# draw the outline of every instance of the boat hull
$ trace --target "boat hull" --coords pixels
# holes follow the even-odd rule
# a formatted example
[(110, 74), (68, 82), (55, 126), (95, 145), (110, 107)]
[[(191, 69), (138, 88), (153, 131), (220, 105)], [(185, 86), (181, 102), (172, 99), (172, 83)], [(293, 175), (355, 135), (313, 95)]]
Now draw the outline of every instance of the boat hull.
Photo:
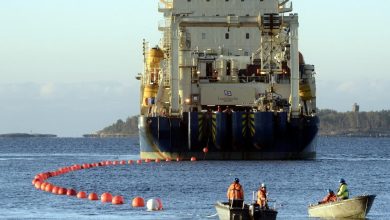
[(367, 195), (363, 196), (358, 196), (347, 200), (343, 200), (335, 202), (311, 206), (307, 209), (310, 217), (333, 218), (365, 218), (371, 207), (375, 198), (375, 195)]
[[(187, 159), (194, 157), (201, 159), (214, 160), (272, 160), (295, 159), (315, 159), (316, 155), (315, 149), (316, 139), (316, 135), (318, 131), (318, 117), (304, 117), (296, 119), (287, 120), (287, 114), (283, 113), (260, 112), (254, 113), (234, 112), (229, 114), (220, 112), (214, 113), (205, 113), (192, 112), (185, 113), (180, 117), (167, 117), (159, 116), (153, 117), (139, 116), (140, 153), (141, 159), (159, 159), (174, 158)], [(207, 147), (207, 154), (203, 151)]]
[(242, 220), (272, 220), (276, 219), (277, 213), (277, 211), (272, 209), (256, 209), (252, 210), (250, 209), (255, 207), (251, 206), (250, 208), (250, 206), (246, 204), (242, 207), (230, 207), (228, 203), (217, 202), (215, 205), (219, 219), (222, 220), (233, 220), (237, 219)]

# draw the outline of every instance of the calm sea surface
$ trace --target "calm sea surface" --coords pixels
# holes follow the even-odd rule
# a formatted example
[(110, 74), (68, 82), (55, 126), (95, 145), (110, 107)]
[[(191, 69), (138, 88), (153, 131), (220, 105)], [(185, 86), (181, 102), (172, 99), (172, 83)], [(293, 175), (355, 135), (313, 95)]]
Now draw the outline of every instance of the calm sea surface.
[[(30, 184), (34, 176), (39, 173), (56, 170), (62, 167), (77, 164), (99, 162), (105, 160), (121, 160), (138, 159), (138, 147), (137, 139), (108, 139), (64, 138), (0, 139), (0, 218), (11, 219), (171, 219), (216, 219), (214, 205), (217, 200), (224, 201), (226, 197), (226, 189), (235, 177), (239, 177), (244, 188), (247, 202), (252, 201), (252, 193), (262, 181), (268, 185), (269, 198), (276, 202), (271, 204), (279, 209), (278, 219), (307, 219), (307, 205), (321, 199), (329, 188), (336, 190), (341, 177), (347, 180), (352, 195), (376, 194), (377, 197), (369, 214), (369, 219), (390, 219), (390, 138), (338, 138), (320, 137), (318, 141), (317, 160), (311, 161), (211, 161), (155, 163), (102, 167), (72, 172), (48, 179), (54, 184), (81, 191), (101, 193), (109, 192), (115, 195), (123, 195), (126, 203), (120, 207), (95, 201), (83, 200), (72, 197), (54, 195), (36, 189)], [(144, 208), (131, 208), (131, 200), (136, 196), (141, 196), (146, 199), (157, 197), (162, 199), (164, 210), (159, 212), (149, 212)]]

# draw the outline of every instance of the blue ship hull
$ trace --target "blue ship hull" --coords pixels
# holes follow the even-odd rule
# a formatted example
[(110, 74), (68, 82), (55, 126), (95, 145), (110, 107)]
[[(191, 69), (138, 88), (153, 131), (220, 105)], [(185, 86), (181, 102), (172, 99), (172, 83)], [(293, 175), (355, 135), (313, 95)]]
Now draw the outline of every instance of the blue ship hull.
[[(183, 159), (188, 159), (192, 157), (209, 160), (279, 160), (302, 159), (315, 159), (316, 155), (315, 141), (318, 130), (319, 120), (317, 116), (309, 117), (304, 115), (300, 118), (288, 120), (287, 112), (274, 113), (272, 112), (232, 112), (228, 113), (222, 112), (186, 112), (180, 117), (167, 117), (159, 116), (153, 117), (139, 116), (140, 148), (140, 155), (142, 159), (174, 159), (178, 158)], [(203, 152), (207, 147), (207, 153)]]

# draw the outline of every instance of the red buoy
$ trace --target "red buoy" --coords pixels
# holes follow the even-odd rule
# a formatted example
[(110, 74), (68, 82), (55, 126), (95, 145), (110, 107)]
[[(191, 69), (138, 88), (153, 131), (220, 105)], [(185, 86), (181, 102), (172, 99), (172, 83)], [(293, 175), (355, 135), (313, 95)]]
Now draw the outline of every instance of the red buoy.
[(155, 160), (156, 163), (159, 163), (160, 161), (159, 157), (158, 159), (157, 157)]
[(44, 191), (45, 190), (47, 192), (52, 192), (53, 186), (52, 184), (48, 183), (45, 187)]
[(196, 161), (196, 157), (191, 157), (191, 161)]
[(203, 150), (204, 153), (208, 153), (208, 148), (206, 147), (204, 147)]
[(137, 160), (137, 164), (142, 164), (142, 160), (138, 159), (140, 160)]
[(44, 191), (46, 186), (48, 183), (47, 182), (43, 182), (40, 186), (40, 189)]
[(40, 189), (42, 182), (40, 181), (36, 181), (34, 185), (34, 186), (36, 189)]
[(92, 201), (98, 200), (98, 195), (95, 193), (91, 193), (88, 195), (88, 199)]
[(58, 191), (58, 195), (66, 195), (67, 193), (67, 189), (65, 188), (60, 187)]
[(61, 188), (57, 186), (53, 186), (52, 191), (53, 194), (58, 194), (59, 188)]
[(132, 206), (135, 207), (143, 207), (145, 206), (144, 199), (141, 197), (135, 197), (132, 202)]
[(170, 158), (166, 158), (165, 161), (168, 162), (172, 160)]
[(180, 158), (178, 157), (177, 156), (176, 161), (180, 161)]
[(76, 197), (82, 199), (88, 198), (87, 197), (87, 196), (85, 192), (83, 191), (81, 191), (77, 193)]
[(68, 188), (66, 195), (69, 196), (76, 196), (77, 194), (77, 193), (74, 189), (70, 188), (69, 190)]
[(101, 201), (105, 203), (106, 202), (112, 202), (112, 195), (110, 193), (106, 192), (102, 194), (101, 197)]
[(34, 178), (32, 182), (32, 185), (36, 185), (34, 184), (38, 181), (42, 181), (40, 179), (36, 178)]
[(133, 160), (128, 160), (128, 164), (133, 164)]
[(114, 196), (112, 199), (112, 204), (117, 205), (122, 205), (124, 202), (124, 200), (122, 196)]
[(115, 160), (114, 162), (113, 160), (113, 165), (119, 165), (120, 162)]
[(125, 165), (126, 163), (126, 161), (125, 160), (121, 160), (120, 163), (120, 165)]

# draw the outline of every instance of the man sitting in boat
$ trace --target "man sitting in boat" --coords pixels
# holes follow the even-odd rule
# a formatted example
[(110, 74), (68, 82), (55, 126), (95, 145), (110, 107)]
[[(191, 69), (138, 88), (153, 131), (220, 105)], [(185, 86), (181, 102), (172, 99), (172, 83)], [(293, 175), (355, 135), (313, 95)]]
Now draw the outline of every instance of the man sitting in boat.
[(268, 209), (267, 198), (267, 194), (266, 187), (265, 183), (262, 183), (257, 193), (257, 204), (261, 207), (259, 208), (264, 208)]
[(239, 180), (238, 178), (235, 178), (234, 182), (230, 185), (227, 191), (227, 195), (229, 202), (230, 205), (234, 207), (240, 207), (243, 205), (244, 195), (244, 191), (242, 186), (240, 185)]
[(348, 199), (349, 197), (349, 193), (347, 185), (344, 179), (342, 177), (339, 182), (340, 182), (340, 185), (337, 193), (337, 197), (342, 200)]
[(331, 189), (328, 189), (328, 194), (324, 197), (322, 201), (318, 202), (320, 204), (324, 204), (329, 202), (333, 202), (337, 201), (337, 197)]

